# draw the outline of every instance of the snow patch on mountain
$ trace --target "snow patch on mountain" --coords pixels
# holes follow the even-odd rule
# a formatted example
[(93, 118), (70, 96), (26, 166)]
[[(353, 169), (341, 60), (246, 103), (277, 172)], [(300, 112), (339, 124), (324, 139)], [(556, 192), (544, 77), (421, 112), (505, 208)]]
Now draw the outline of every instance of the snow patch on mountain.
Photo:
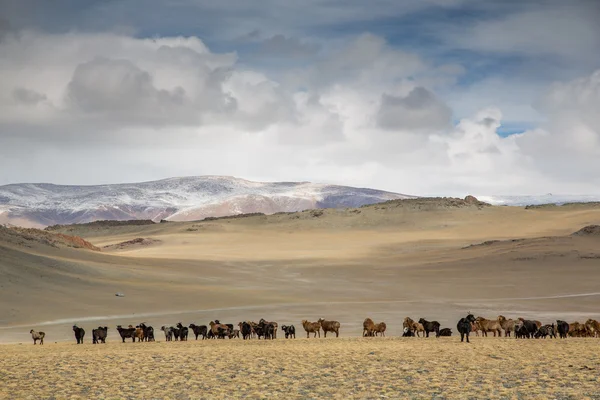
[(46, 184), (16, 184), (0, 186), (0, 223), (15, 223), (39, 227), (57, 224), (84, 223), (104, 219), (114, 220), (149, 219), (156, 221), (163, 219), (180, 221), (201, 219), (210, 216), (219, 216), (258, 212), (267, 214), (296, 211), (312, 208), (356, 207), (391, 200), (415, 197), (406, 195), (370, 189), (303, 182), (255, 182), (232, 177), (216, 176), (173, 178), (142, 183), (84, 186), (73, 186)]

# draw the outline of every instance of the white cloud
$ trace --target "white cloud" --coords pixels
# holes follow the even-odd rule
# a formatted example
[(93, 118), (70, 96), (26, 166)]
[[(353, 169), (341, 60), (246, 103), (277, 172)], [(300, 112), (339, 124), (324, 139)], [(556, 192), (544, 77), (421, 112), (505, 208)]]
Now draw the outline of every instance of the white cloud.
[[(460, 66), (446, 63), (440, 65), (394, 47), (377, 35), (366, 34), (346, 39), (335, 51), (326, 51), (308, 66), (275, 72), (241, 64), (236, 54), (212, 52), (200, 39), (175, 37), (144, 39), (114, 34), (49, 34), (22, 32), (7, 34), (0, 43), (0, 75), (0, 183), (23, 181), (47, 181), (59, 183), (90, 183), (148, 180), (170, 176), (216, 174), (274, 180), (305, 180), (374, 187), (407, 193), (445, 195), (583, 192), (598, 193), (599, 145), (600, 70), (589, 76), (551, 86), (536, 106), (549, 124), (505, 139), (497, 134), (504, 114), (496, 107), (469, 110), (472, 115), (451, 126), (452, 102), (439, 99), (436, 94), (452, 91), (455, 78), (465, 72)], [(480, 105), (502, 106), (510, 101), (508, 94), (496, 105), (492, 96)]]

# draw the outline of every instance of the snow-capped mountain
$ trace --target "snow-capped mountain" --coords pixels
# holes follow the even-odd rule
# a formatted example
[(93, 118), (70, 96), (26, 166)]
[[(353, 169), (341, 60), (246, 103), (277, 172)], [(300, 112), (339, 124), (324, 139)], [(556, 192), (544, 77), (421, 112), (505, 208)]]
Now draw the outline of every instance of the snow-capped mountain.
[(552, 204), (561, 205), (567, 203), (600, 202), (600, 195), (567, 195), (551, 194), (549, 193), (544, 195), (533, 195), (511, 196), (494, 196), (476, 195), (477, 199), (494, 205), (517, 206), (537, 205), (546, 204)]
[(15, 184), (0, 186), (0, 223), (27, 226), (42, 227), (57, 224), (83, 223), (98, 220), (120, 220), (143, 219), (180, 221), (197, 220), (210, 216), (220, 216), (259, 212), (267, 214), (296, 211), (314, 208), (356, 207), (390, 200), (414, 197), (406, 195), (370, 189), (303, 182), (276, 182), (272, 183), (254, 182), (232, 177), (216, 176), (174, 178), (140, 183), (85, 186), (68, 186), (48, 184)]

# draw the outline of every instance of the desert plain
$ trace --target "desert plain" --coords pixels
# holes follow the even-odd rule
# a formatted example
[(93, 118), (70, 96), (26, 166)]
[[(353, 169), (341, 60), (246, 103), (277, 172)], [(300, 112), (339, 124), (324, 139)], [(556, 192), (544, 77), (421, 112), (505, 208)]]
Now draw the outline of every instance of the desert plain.
[[(392, 398), (600, 398), (600, 338), (517, 340), (513, 338), (474, 337), (468, 346), (457, 338), (456, 321), (468, 312), (486, 317), (525, 317), (548, 323), (561, 319), (569, 322), (600, 318), (600, 231), (592, 228), (574, 235), (586, 226), (600, 225), (600, 204), (529, 207), (500, 207), (453, 199), (418, 199), (395, 201), (354, 209), (332, 209), (198, 221), (151, 224), (93, 224), (57, 227), (47, 232), (0, 228), (0, 376), (0, 398)], [(166, 343), (158, 327), (179, 322), (205, 324), (215, 319), (230, 323), (263, 318), (296, 326), (298, 339), (286, 341), (280, 331), (275, 341), (211, 340)], [(454, 331), (451, 338), (401, 338), (403, 317), (434, 319)], [(321, 317), (341, 322), (340, 338), (306, 339), (300, 320), (316, 320)], [(142, 323), (155, 326), (156, 343), (121, 343), (115, 326)], [(387, 322), (387, 338), (361, 338), (364, 318)], [(91, 345), (91, 329), (98, 326), (109, 326), (107, 345)], [(76, 346), (71, 327), (75, 324), (86, 329), (85, 344)], [(46, 332), (45, 345), (33, 345), (29, 329)], [(92, 246), (71, 241), (71, 235), (86, 239)]]

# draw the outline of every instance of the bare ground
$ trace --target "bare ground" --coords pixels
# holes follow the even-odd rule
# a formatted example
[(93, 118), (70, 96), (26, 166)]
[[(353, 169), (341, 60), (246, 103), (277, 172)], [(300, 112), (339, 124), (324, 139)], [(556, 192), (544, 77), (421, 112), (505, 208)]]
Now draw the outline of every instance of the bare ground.
[(592, 339), (544, 340), (530, 340), (474, 338), (471, 344), (461, 343), (455, 337), (435, 339), (398, 338), (386, 339), (307, 339), (264, 341), (207, 341), (139, 343), (108, 343), (104, 345), (47, 344), (43, 346), (23, 345), (0, 346), (0, 398), (13, 399), (43, 398), (154, 399), (239, 398), (356, 399), (440, 399), (453, 398), (476, 399), (600, 399), (600, 341)]

